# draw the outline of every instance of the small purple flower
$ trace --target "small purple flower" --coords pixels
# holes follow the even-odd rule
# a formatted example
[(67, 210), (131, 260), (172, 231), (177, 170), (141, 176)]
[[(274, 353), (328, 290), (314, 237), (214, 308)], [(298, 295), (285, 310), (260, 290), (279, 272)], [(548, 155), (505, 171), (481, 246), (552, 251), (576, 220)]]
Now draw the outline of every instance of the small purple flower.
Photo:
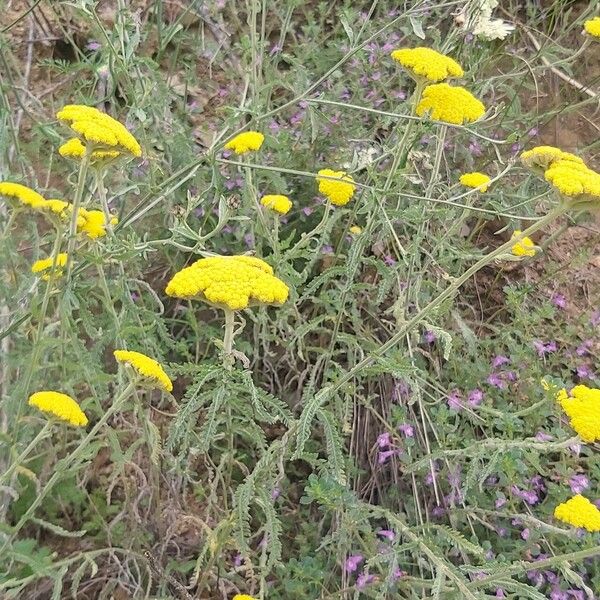
[(556, 293), (552, 296), (551, 300), (555, 306), (562, 309), (566, 308), (566, 298), (563, 294)]
[(392, 576), (393, 579), (396, 580), (406, 576), (407, 573), (399, 568), (396, 568), (393, 573)]
[(553, 341), (546, 343), (540, 340), (534, 340), (533, 345), (538, 354), (538, 356), (543, 357), (548, 353), (555, 352), (557, 348), (556, 343)]
[(424, 334), (424, 338), (427, 343), (432, 344), (436, 341), (437, 337), (434, 331), (426, 330)]
[(281, 127), (279, 123), (275, 120), (271, 120), (271, 121), (268, 126), (270, 130), (274, 132), (278, 132), (279, 131)]
[(498, 497), (495, 502), (495, 506), (497, 509), (502, 507), (503, 506), (507, 503), (507, 499), (504, 497)]
[(323, 245), (321, 249), (321, 252), (324, 254), (329, 255), (333, 255), (334, 254), (334, 250), (332, 246), (330, 245)]
[(371, 583), (375, 580), (375, 575), (367, 573), (363, 571), (357, 578), (356, 585), (357, 589), (362, 589)]
[(575, 443), (571, 445), (570, 444), (569, 449), (577, 456), (579, 456), (581, 451), (581, 444), (579, 443)]
[(379, 452), (378, 457), (378, 464), (382, 464), (386, 463), (389, 458), (394, 455), (397, 454), (397, 450), (387, 450)]
[(460, 392), (458, 390), (454, 390), (448, 394), (447, 400), (447, 404), (450, 409), (455, 411), (459, 411), (464, 408), (463, 404), (462, 404)]
[(482, 403), (484, 396), (484, 392), (477, 388), (469, 392), (468, 399), (469, 404), (474, 407), (478, 406)]
[(405, 423), (398, 426), (399, 431), (406, 437), (414, 437), (414, 428), (411, 424)]
[(405, 91), (403, 90), (398, 90), (393, 93), (393, 97), (398, 100), (405, 100), (407, 96)]
[(377, 532), (377, 534), (385, 538), (390, 541), (393, 541), (395, 538), (395, 532), (391, 530), (382, 529)]
[(274, 487), (271, 493), (271, 497), (273, 500), (277, 499), (280, 495), (281, 492), (279, 488), (278, 487)]
[(273, 56), (280, 53), (283, 49), (283, 47), (278, 43), (274, 43), (269, 53), (270, 56)]
[(441, 518), (446, 514), (446, 510), (441, 506), (437, 506), (432, 509), (432, 515), (436, 518)]
[(86, 44), (85, 48), (88, 50), (92, 51), (96, 51), (100, 49), (101, 48), (101, 44), (95, 40), (91, 40)]
[(380, 449), (386, 448), (390, 446), (391, 442), (390, 433), (388, 432), (384, 432), (379, 435), (377, 439), (377, 444)]
[(533, 137), (537, 136), (539, 131), (537, 127), (533, 127), (528, 131), (528, 135), (532, 137)]
[(590, 322), (594, 327), (600, 325), (600, 310), (593, 312), (590, 318)]
[(493, 373), (488, 376), (487, 381), (489, 385), (491, 385), (500, 389), (504, 389), (506, 387), (506, 383), (505, 382), (500, 375), (496, 373)]
[(585, 365), (579, 365), (576, 370), (578, 377), (582, 378), (583, 379), (593, 379), (594, 375), (589, 366)]
[(483, 153), (481, 146), (477, 140), (473, 139), (471, 139), (471, 140), (468, 147), (470, 154), (477, 157), (481, 156)]
[(386, 265), (389, 266), (394, 266), (396, 263), (396, 261), (391, 255), (387, 254), (389, 255), (385, 255), (383, 260)]
[(530, 532), (529, 528), (524, 528), (526, 529), (523, 529), (520, 535), (523, 540), (528, 540), (530, 536)]
[(585, 340), (578, 346), (576, 350), (576, 354), (579, 356), (587, 356), (592, 345), (592, 340)]
[(303, 212), (305, 216), (310, 216), (312, 213), (313, 212), (313, 208), (308, 206), (306, 206), (302, 208), (302, 212)]
[(244, 241), (246, 245), (249, 249), (253, 249), (255, 244), (254, 239), (254, 237), (252, 233), (248, 233), (244, 235)]
[(540, 430), (535, 436), (535, 439), (540, 442), (545, 442), (550, 441), (554, 438), (552, 436)]
[(355, 572), (360, 564), (364, 559), (363, 555), (356, 554), (358, 555), (352, 555), (347, 558), (345, 562), (345, 570), (350, 573)]
[(569, 485), (571, 489), (574, 494), (579, 494), (583, 491), (589, 487), (589, 480), (585, 475), (581, 474), (573, 475), (569, 480)]
[(234, 557), (234, 566), (238, 567), (242, 565), (243, 559), (242, 555), (239, 553), (237, 553)]
[(503, 355), (498, 355), (493, 358), (492, 363), (491, 363), (493, 368), (496, 369), (506, 364), (510, 363), (510, 359), (507, 357)]
[(495, 594), (496, 598), (505, 598), (506, 596), (504, 590), (501, 588), (497, 588)]

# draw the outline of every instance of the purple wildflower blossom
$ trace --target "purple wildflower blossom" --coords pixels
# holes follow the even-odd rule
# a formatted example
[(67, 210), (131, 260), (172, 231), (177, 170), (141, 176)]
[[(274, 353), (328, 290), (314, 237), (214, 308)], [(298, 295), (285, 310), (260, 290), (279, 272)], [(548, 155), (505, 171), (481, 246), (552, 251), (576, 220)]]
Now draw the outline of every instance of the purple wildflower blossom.
[(382, 464), (386, 463), (389, 458), (394, 455), (397, 454), (397, 450), (387, 450), (379, 452), (378, 457), (378, 464)]
[(393, 541), (395, 538), (395, 532), (391, 530), (383, 529), (377, 532), (378, 535), (385, 538), (390, 541)]
[(554, 305), (562, 309), (566, 308), (566, 298), (563, 294), (555, 293), (552, 297), (551, 299)]
[(383, 449), (389, 447), (391, 442), (390, 433), (388, 432), (384, 432), (379, 435), (377, 439), (377, 443), (379, 448)]
[(334, 250), (332, 246), (330, 245), (323, 245), (321, 249), (321, 251), (323, 254), (332, 255), (334, 252)]
[(496, 369), (506, 364), (510, 363), (510, 359), (507, 357), (503, 355), (498, 355), (493, 358), (492, 363), (492, 367)]
[(414, 435), (414, 428), (411, 424), (407, 423), (405, 423), (398, 426), (399, 431), (406, 437), (413, 437)]
[(500, 389), (504, 389), (506, 387), (506, 383), (505, 382), (500, 375), (496, 373), (493, 373), (488, 376), (487, 381), (489, 385), (491, 385)]
[(540, 431), (537, 432), (535, 436), (534, 436), (536, 440), (542, 442), (550, 441), (554, 438), (552, 436), (540, 430)]
[(447, 401), (448, 406), (451, 410), (458, 411), (464, 408), (463, 404), (462, 404), (460, 392), (458, 390), (454, 390), (448, 394)]
[(579, 494), (583, 491), (589, 487), (589, 480), (585, 475), (581, 474), (573, 475), (569, 480), (569, 485), (571, 489), (574, 494)]
[(484, 396), (483, 391), (477, 388), (469, 392), (468, 399), (469, 404), (474, 407), (478, 406), (482, 403)]
[(352, 555), (347, 558), (345, 562), (345, 570), (350, 573), (351, 573), (357, 570), (360, 564), (364, 559), (363, 555), (356, 554), (358, 555)]
[(431, 344), (435, 342), (437, 338), (435, 332), (428, 330), (426, 330), (424, 334), (424, 338), (427, 343)]
[(375, 575), (367, 573), (363, 571), (357, 578), (356, 585), (357, 589), (362, 589), (371, 583), (375, 580)]

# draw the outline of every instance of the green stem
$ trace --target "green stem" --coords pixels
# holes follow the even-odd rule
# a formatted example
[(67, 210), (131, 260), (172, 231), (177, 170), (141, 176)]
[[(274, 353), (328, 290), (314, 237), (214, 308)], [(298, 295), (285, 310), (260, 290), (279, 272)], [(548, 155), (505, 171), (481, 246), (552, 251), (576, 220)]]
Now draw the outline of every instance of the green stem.
[(77, 219), (85, 188), (85, 184), (87, 173), (91, 159), (91, 150), (88, 148), (81, 162), (78, 177), (76, 192), (73, 201), (71, 218), (69, 232), (67, 251), (67, 285), (70, 283), (73, 260), (73, 253), (77, 232)]
[(23, 451), (16, 458), (4, 473), (0, 474), (0, 485), (9, 480), (12, 473), (25, 459), (35, 447), (39, 441), (43, 439), (52, 425), (52, 420), (47, 420), (43, 427)]
[[(51, 276), (46, 283), (36, 335), (30, 360), (27, 363), (27, 369), (23, 384), (22, 392), (19, 396), (14, 424), (13, 441), (17, 442), (20, 426), (21, 416), (25, 398), (29, 395), (30, 387), (35, 369), (38, 365), (41, 348), (41, 343), (49, 301), (51, 289), (54, 281)], [(51, 256), (53, 257), (54, 261), (52, 269), (56, 267), (56, 261), (59, 253), (62, 237), (60, 228), (57, 228)]]
[(96, 169), (95, 172), (96, 185), (98, 194), (105, 219), (105, 228), (109, 236), (113, 236), (113, 227), (111, 223), (111, 216), (108, 204), (106, 188), (104, 184), (104, 178), (106, 171), (103, 169)]
[(53, 474), (45, 485), (35, 497), (29, 507), (16, 524), (0, 549), (0, 556), (35, 512), (64, 473), (66, 471), (76, 472), (82, 460), (82, 456), (90, 443), (99, 431), (114, 414), (120, 410), (131, 393), (135, 388), (135, 381), (131, 381), (119, 396), (114, 400), (112, 404), (100, 419), (79, 444), (72, 453), (61, 459), (56, 465)]
[(227, 308), (224, 309), (225, 321), (225, 330), (223, 342), (223, 347), (224, 351), (223, 358), (223, 365), (230, 371), (234, 363), (232, 357), (234, 333), (234, 311)]

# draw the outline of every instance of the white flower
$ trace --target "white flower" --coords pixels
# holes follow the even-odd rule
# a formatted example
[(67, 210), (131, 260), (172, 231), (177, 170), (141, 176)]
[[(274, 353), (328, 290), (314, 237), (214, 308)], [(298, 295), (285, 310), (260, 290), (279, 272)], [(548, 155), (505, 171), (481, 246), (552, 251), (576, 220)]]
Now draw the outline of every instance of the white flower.
[(505, 39), (515, 28), (514, 26), (500, 19), (480, 18), (475, 24), (473, 30), (473, 34), (477, 36), (482, 37), (488, 40)]

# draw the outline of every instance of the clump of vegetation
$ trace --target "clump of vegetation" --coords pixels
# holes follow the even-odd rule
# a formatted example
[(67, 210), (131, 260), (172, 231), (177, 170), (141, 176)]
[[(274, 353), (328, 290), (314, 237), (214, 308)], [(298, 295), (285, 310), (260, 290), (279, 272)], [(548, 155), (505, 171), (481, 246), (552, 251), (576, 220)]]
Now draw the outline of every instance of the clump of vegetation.
[[(0, 47), (4, 67), (0, 192), (2, 223), (2, 343), (0, 591), (5, 598), (230, 598), (237, 600), (308, 598), (464, 598), (593, 599), (598, 589), (600, 390), (597, 374), (598, 283), (592, 256), (598, 235), (591, 222), (600, 201), (597, 131), (590, 133), (598, 100), (598, 17), (588, 4), (557, 2), (546, 8), (501, 7), (489, 0), (436, 4), (418, 0), (399, 10), (393, 2), (318, 4), (242, 2), (142, 3), (136, 13), (128, 4), (56, 3), (10, 8)], [(584, 129), (548, 140), (549, 124), (584, 119)], [(49, 29), (57, 32), (51, 57), (38, 48)]]

